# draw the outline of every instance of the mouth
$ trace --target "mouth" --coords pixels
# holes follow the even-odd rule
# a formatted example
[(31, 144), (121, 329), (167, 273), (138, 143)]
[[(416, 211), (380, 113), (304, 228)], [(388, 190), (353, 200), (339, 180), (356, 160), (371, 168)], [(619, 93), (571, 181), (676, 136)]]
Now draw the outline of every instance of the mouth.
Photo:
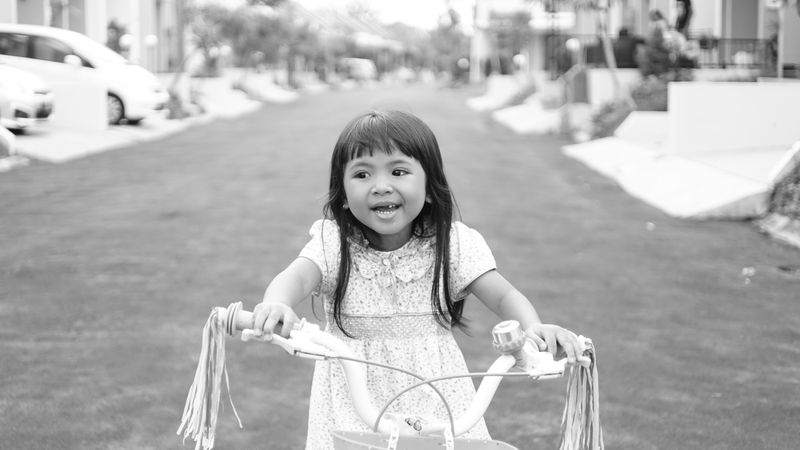
[(400, 204), (382, 204), (371, 207), (371, 210), (378, 214), (380, 216), (389, 216), (391, 215), (400, 208)]

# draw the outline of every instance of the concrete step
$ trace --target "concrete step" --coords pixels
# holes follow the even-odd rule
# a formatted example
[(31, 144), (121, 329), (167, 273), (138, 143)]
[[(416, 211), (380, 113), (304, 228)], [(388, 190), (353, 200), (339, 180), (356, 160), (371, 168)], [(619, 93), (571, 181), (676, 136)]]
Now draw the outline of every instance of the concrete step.
[(788, 149), (752, 149), (748, 151), (729, 151), (699, 152), (688, 155), (679, 155), (665, 152), (658, 148), (616, 136), (563, 147), (564, 153), (618, 182), (625, 191), (672, 216), (690, 219), (743, 219), (761, 216), (766, 213), (772, 188), (781, 175), (800, 163), (800, 141)]

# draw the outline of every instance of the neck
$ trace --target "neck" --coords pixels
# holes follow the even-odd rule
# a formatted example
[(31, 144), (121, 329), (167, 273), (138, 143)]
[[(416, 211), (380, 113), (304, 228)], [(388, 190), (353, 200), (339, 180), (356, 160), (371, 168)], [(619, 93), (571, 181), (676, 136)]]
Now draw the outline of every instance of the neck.
[(366, 237), (371, 247), (372, 247), (380, 251), (391, 251), (399, 249), (409, 241), (411, 237), (411, 233), (399, 235), (395, 235), (387, 236), (378, 234), (373, 231), (368, 229), (366, 232)]

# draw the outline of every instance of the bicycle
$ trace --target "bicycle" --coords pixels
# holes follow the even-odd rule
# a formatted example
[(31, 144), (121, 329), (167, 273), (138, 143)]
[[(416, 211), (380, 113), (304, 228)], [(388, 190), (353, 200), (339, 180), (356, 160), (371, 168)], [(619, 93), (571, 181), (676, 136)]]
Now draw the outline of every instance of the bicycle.
[[(224, 338), (240, 331), (242, 341), (255, 340), (275, 344), (292, 356), (317, 360), (337, 360), (344, 370), (356, 412), (365, 424), (373, 426), (371, 432), (335, 430), (333, 436), (335, 450), (440, 450), (443, 445), (446, 450), (515, 450), (513, 446), (502, 441), (459, 438), (482, 418), (503, 378), (524, 376), (536, 381), (561, 377), (569, 370), (567, 401), (562, 418), (562, 437), (560, 446), (562, 450), (582, 449), (603, 450), (602, 430), (599, 421), (596, 357), (592, 341), (582, 336), (578, 338), (591, 362), (587, 365), (568, 366), (566, 359), (555, 360), (550, 352), (539, 352), (524, 334), (516, 321), (502, 321), (492, 329), (493, 347), (501, 354), (486, 372), (457, 374), (427, 379), (401, 368), (361, 359), (342, 341), (303, 319), (291, 330), (289, 339), (276, 334), (259, 335), (252, 329), (253, 313), (243, 310), (239, 301), (224, 308), (214, 307), (204, 329), (201, 356), (177, 434), (193, 438), (197, 448), (207, 450), (213, 448), (221, 381), (224, 376), (227, 387), (229, 382), (224, 363)], [(370, 364), (403, 372), (417, 378), (418, 382), (400, 391), (379, 410), (372, 403), (366, 388), (365, 366)], [(445, 405), (448, 421), (441, 421), (417, 416), (411, 412), (401, 415), (386, 412), (390, 405), (405, 393), (423, 386), (431, 388)], [(454, 417), (445, 398), (433, 383), (457, 377), (483, 377), (470, 406), (458, 418)], [(242, 427), (238, 414), (231, 400), (233, 412)]]

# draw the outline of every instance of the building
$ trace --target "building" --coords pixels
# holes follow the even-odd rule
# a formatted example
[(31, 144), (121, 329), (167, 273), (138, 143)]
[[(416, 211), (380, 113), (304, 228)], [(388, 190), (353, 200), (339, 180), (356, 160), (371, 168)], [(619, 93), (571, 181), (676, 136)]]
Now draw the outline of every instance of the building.
[[(175, 70), (183, 59), (185, 38), (181, 20), (184, 0), (132, 0), (128, 1), (108, 0), (9, 0), (0, 3), (0, 22), (5, 22), (52, 26), (68, 29), (82, 33), (99, 42), (106, 44), (115, 49), (122, 50), (129, 59), (154, 72), (162, 72)], [(116, 48), (121, 44), (122, 48)]]

